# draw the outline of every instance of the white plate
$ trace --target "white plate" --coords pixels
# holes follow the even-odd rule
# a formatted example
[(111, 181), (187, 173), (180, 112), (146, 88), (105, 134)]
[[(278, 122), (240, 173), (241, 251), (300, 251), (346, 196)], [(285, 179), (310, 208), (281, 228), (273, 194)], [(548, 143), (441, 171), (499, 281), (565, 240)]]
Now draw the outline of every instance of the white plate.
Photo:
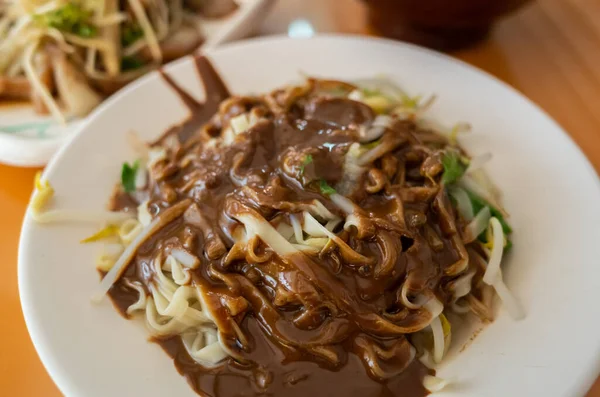
[[(67, 143), (74, 135), (82, 121), (78, 120), (70, 122), (66, 125), (61, 125), (50, 116), (44, 116), (36, 114), (31, 106), (24, 104), (14, 104), (4, 105), (0, 104), (0, 163), (5, 163), (10, 165), (32, 167), (45, 165), (59, 148)], [(238, 0), (239, 8), (229, 16), (222, 19), (202, 21), (200, 25), (206, 39), (202, 46), (204, 50), (247, 36), (265, 16), (268, 6), (275, 0)]]
[[(211, 58), (234, 93), (262, 92), (298, 79), (300, 73), (352, 80), (386, 73), (413, 94), (437, 94), (439, 98), (430, 115), (451, 126), (456, 121), (469, 121), (474, 127), (473, 133), (462, 138), (462, 144), (473, 153), (493, 152), (494, 158), (487, 170), (503, 191), (514, 229), (514, 249), (505, 270), (505, 280), (526, 308), (527, 318), (515, 323), (501, 310), (497, 320), (483, 331), (463, 352), (448, 360), (438, 373), (456, 381), (454, 387), (439, 395), (488, 397), (523, 396), (565, 397), (583, 395), (598, 374), (600, 361), (600, 191), (597, 175), (580, 151), (556, 123), (512, 88), (473, 68), (443, 55), (409, 45), (367, 38), (327, 36), (305, 39), (268, 38), (229, 45), (209, 52)], [(68, 396), (194, 396), (191, 390), (159, 347), (146, 341), (147, 334), (141, 325), (122, 319), (108, 301), (96, 307), (88, 300), (99, 279), (93, 265), (93, 247), (76, 243), (94, 228), (69, 225), (37, 226), (28, 215), (24, 221), (19, 254), (19, 284), (24, 313), (32, 339), (45, 366), (61, 390)], [(58, 192), (55, 204), (61, 208), (102, 209), (114, 184), (118, 181), (121, 163), (134, 158), (123, 133), (133, 129), (150, 141), (187, 114), (182, 105), (155, 73), (139, 80), (106, 102), (86, 122), (81, 133), (51, 161), (46, 174)], [(198, 97), (204, 95), (189, 58), (169, 66), (169, 71)]]

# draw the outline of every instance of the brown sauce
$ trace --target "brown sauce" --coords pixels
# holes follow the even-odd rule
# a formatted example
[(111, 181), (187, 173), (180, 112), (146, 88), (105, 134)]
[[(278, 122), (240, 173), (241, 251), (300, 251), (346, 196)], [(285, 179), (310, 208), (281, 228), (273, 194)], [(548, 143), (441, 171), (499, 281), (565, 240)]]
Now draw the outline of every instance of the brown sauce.
[[(379, 396), (383, 397), (400, 396), (423, 396), (429, 393), (422, 386), (422, 376), (432, 372), (417, 361), (413, 362), (402, 374), (385, 383), (377, 382), (367, 376), (363, 364), (356, 355), (349, 353), (345, 363), (338, 371), (325, 368), (310, 357), (304, 357), (297, 351), (283, 351), (264, 336), (255, 320), (249, 316), (244, 324), (255, 338), (255, 349), (250, 357), (263, 368), (265, 373), (270, 373), (273, 380), (267, 392), (258, 389), (253, 378), (249, 376), (249, 370), (231, 360), (224, 366), (215, 370), (205, 370), (188, 357), (178, 336), (158, 342), (162, 347), (174, 360), (177, 370), (188, 379), (189, 384), (201, 395), (214, 396), (249, 396), (264, 395), (298, 397), (310, 395), (319, 396)], [(256, 372), (250, 376), (262, 375)]]
[[(449, 232), (442, 227), (445, 215), (435, 211), (434, 200), (448, 200), (435, 189), (415, 191), (412, 187), (426, 184), (424, 177), (409, 164), (406, 168), (402, 189), (368, 195), (360, 190), (350, 195), (370, 219), (379, 219), (383, 224), (375, 235), (365, 239), (348, 232), (338, 233), (354, 251), (374, 260), (369, 264), (349, 264), (337, 248), (319, 257), (296, 254), (259, 264), (238, 260), (226, 266), (221, 257), (212, 260), (209, 247), (216, 237), (231, 249), (231, 232), (237, 223), (230, 215), (236, 211), (255, 211), (268, 220), (274, 220), (283, 211), (289, 213), (302, 212), (295, 206), (319, 198), (329, 210), (339, 214), (340, 210), (318, 191), (314, 181), (324, 180), (333, 185), (342, 178), (341, 169), (348, 146), (358, 140), (354, 126), (374, 117), (373, 112), (363, 104), (345, 99), (317, 100), (262, 121), (228, 146), (217, 152), (204, 147), (198, 136), (222, 133), (226, 120), (252, 107), (268, 115), (269, 110), (260, 107), (258, 98), (237, 100), (223, 113), (223, 102), (232, 96), (207, 58), (199, 57), (195, 62), (206, 91), (206, 103), (197, 103), (164, 72), (163, 79), (180, 97), (193, 114), (187, 121), (169, 130), (156, 144), (164, 143), (170, 136), (177, 136), (181, 146), (176, 153), (192, 153), (190, 160), (148, 188), (150, 210), (154, 216), (183, 198), (192, 198), (204, 217), (205, 227), (191, 226), (179, 218), (153, 236), (141, 246), (123, 277), (147, 285), (154, 276), (150, 263), (155, 254), (168, 246), (185, 246), (201, 259), (201, 265), (193, 274), (194, 282), (212, 290), (216, 296), (231, 296), (232, 290), (209, 274), (215, 270), (238, 282), (239, 294), (249, 301), (251, 309), (234, 319), (249, 341), (249, 345), (242, 349), (229, 329), (222, 330), (228, 344), (244, 358), (243, 362), (229, 358), (217, 368), (205, 368), (193, 361), (184, 348), (179, 335), (155, 340), (174, 361), (175, 366), (198, 394), (210, 396), (390, 396), (419, 397), (428, 394), (422, 385), (423, 376), (435, 373), (411, 357), (408, 339), (378, 322), (382, 314), (396, 315), (393, 326), (413, 327), (423, 321), (423, 311), (409, 311), (398, 305), (397, 290), (402, 283), (409, 282), (411, 292), (430, 288), (443, 304), (449, 300), (442, 283), (451, 279), (445, 273), (460, 257)], [(137, 293), (125, 285), (122, 277), (108, 293), (122, 314), (137, 298)], [(385, 378), (374, 376), (365, 365), (364, 353), (370, 349), (394, 352), (380, 362)], [(276, 306), (277, 287), (288, 284), (304, 301)], [(330, 340), (328, 353), (337, 357), (333, 362), (317, 355), (314, 350), (302, 347), (320, 338)], [(111, 204), (112, 210), (134, 210), (138, 203), (132, 196), (116, 193)], [(306, 158), (309, 153), (313, 162), (304, 165), (302, 182), (291, 176), (299, 165), (298, 158)], [(406, 154), (401, 149), (394, 154), (414, 161), (418, 154)], [(268, 255), (270, 249), (260, 243), (256, 252)], [(415, 136), (400, 124), (398, 133)], [(402, 212), (398, 207), (398, 196), (404, 197)], [(300, 321), (297, 317), (307, 311), (311, 314)], [(436, 234), (434, 243), (428, 233)], [(384, 271), (382, 262), (390, 264)], [(385, 271), (385, 276), (374, 276)], [(221, 110), (222, 118), (215, 116)]]

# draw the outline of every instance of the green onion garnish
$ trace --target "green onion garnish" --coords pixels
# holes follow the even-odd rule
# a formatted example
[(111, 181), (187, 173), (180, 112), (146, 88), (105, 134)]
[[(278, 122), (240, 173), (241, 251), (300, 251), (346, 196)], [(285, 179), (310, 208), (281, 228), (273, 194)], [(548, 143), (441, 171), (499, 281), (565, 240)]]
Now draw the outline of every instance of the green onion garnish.
[(453, 151), (446, 151), (442, 159), (442, 163), (444, 170), (442, 177), (442, 183), (445, 185), (449, 185), (459, 180), (464, 174), (467, 168), (467, 167), (461, 160), (460, 156), (457, 152)]
[(139, 160), (137, 160), (131, 165), (127, 164), (129, 163), (124, 163), (122, 167), (121, 178), (121, 182), (126, 193), (130, 193), (136, 191), (135, 182), (136, 176), (139, 165)]
[(319, 179), (319, 184), (320, 190), (323, 195), (328, 195), (335, 194), (336, 192), (336, 190), (329, 185), (325, 180), (321, 179), (320, 181)]
[(313, 162), (313, 158), (310, 154), (306, 156), (305, 157), (301, 166), (300, 167), (300, 172), (301, 176), (304, 172), (306, 164), (307, 165)]

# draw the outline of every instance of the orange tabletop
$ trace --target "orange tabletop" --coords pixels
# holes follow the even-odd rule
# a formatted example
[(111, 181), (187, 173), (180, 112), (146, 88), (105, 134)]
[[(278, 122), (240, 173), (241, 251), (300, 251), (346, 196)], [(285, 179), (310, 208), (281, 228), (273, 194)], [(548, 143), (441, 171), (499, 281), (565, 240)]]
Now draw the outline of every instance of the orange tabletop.
[[(512, 85), (541, 106), (565, 128), (590, 159), (596, 169), (600, 170), (600, 66), (600, 3), (596, 0), (539, 0), (520, 13), (505, 20), (499, 24), (488, 41), (472, 49), (457, 52), (453, 55), (485, 70)], [(5, 270), (0, 280), (0, 293), (3, 303), (0, 307), (0, 316), (4, 325), (0, 333), (0, 396), (38, 396), (50, 397), (61, 395), (45, 371), (34, 350), (25, 327), (19, 301), (17, 285), (17, 248), (21, 222), (31, 190), (35, 170), (0, 166), (0, 250)], [(286, 32), (291, 22), (298, 19), (309, 21), (317, 32), (341, 32), (369, 34), (364, 6), (356, 0), (280, 0), (257, 33), (262, 35)], [(598, 381), (586, 397), (600, 397), (600, 383)]]

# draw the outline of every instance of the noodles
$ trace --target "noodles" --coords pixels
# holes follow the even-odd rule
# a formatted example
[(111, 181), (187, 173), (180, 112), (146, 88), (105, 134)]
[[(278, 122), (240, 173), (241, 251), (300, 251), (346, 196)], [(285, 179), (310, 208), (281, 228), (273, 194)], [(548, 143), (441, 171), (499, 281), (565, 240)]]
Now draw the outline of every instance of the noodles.
[(181, 285), (187, 285), (191, 283), (191, 274), (189, 268), (185, 267), (178, 261), (174, 257), (169, 255), (166, 259), (164, 263), (161, 267), (161, 274), (163, 269), (170, 272), (173, 280), (176, 284)]
[(186, 267), (190, 269), (194, 269), (198, 267), (200, 263), (199, 259), (185, 250), (177, 249), (172, 249), (171, 252), (172, 257), (180, 263)]
[(103, 279), (98, 291), (94, 296), (92, 300), (97, 301), (101, 300), (113, 283), (117, 281), (140, 245), (153, 234), (169, 223), (175, 218), (181, 215), (189, 205), (189, 201), (184, 200), (156, 218), (147, 226), (141, 231), (126, 249), (115, 265), (111, 269)]
[(215, 367), (221, 361), (229, 356), (216, 339), (217, 335), (215, 331), (206, 330), (208, 331), (193, 333), (184, 333), (182, 336), (182, 340), (187, 352), (193, 360), (207, 368)]
[(114, 265), (124, 250), (123, 244), (105, 244), (103, 248), (102, 253), (97, 257), (96, 262), (96, 267), (99, 271), (108, 272)]
[(142, 224), (138, 221), (134, 219), (128, 219), (122, 223), (118, 230), (118, 234), (122, 242), (126, 245), (128, 245), (142, 232), (143, 228)]
[[(495, 193), (491, 202), (479, 193), (493, 194), (480, 169), (487, 156), (470, 160), (454, 142), (459, 125), (451, 137), (424, 127), (420, 118), (427, 104), (394, 88), (371, 92), (348, 83), (310, 79), (306, 83), (255, 96), (231, 96), (206, 58), (197, 58), (197, 67), (207, 89), (205, 104), (197, 104), (169, 79), (165, 80), (189, 105), (192, 117), (148, 147), (140, 144), (140, 161), (125, 164), (121, 182), (110, 201), (114, 222), (86, 240), (116, 245), (98, 263), (103, 275), (95, 300), (107, 294), (125, 314), (143, 317), (154, 341), (162, 345), (198, 393), (225, 396), (239, 394), (240, 387), (247, 387), (251, 394), (274, 395), (303, 394), (345, 396), (359, 391), (367, 397), (401, 392), (408, 397), (423, 397), (425, 390), (440, 391), (449, 382), (431, 375), (453, 343), (450, 318), (472, 312), (485, 322), (493, 319), (492, 300), (496, 294), (512, 317), (520, 318), (524, 312), (501, 278), (505, 254), (510, 247), (510, 230)], [(48, 183), (38, 180), (31, 210), (40, 218), (54, 193)], [(164, 32), (170, 11), (154, 5), (145, 11), (158, 39)]]
[(140, 282), (132, 282), (126, 279), (124, 282), (129, 287), (135, 290), (138, 294), (138, 300), (127, 308), (126, 313), (130, 315), (138, 311), (145, 310), (147, 303), (147, 298), (145, 290)]
[(312, 235), (329, 237), (338, 247), (343, 258), (349, 262), (367, 264), (371, 262), (371, 260), (359, 254), (350, 247), (342, 240), (323, 226), (313, 217), (308, 212), (304, 212), (304, 230), (308, 233)]

